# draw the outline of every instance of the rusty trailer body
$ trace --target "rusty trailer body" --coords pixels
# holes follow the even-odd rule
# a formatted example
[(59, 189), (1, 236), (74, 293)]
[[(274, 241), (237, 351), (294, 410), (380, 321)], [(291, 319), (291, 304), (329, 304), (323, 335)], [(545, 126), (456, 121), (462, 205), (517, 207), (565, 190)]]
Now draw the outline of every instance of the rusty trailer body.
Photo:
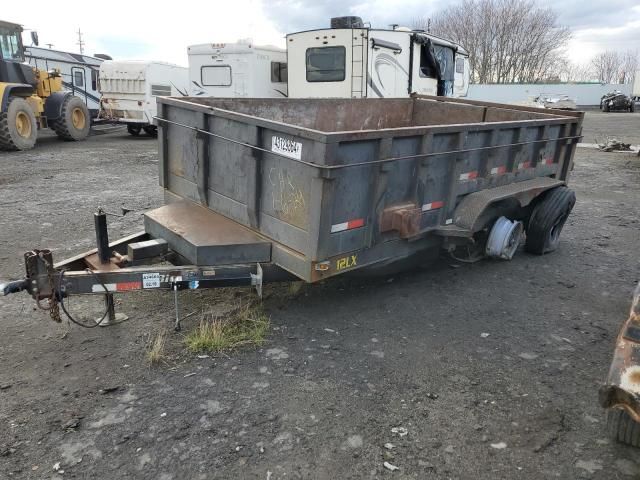
[(572, 158), (581, 134), (583, 113), (510, 106), (447, 98), (422, 96), (406, 99), (356, 99), (350, 100), (158, 98), (159, 158), (160, 185), (165, 189), (166, 205), (144, 214), (144, 232), (109, 243), (105, 211), (95, 213), (97, 249), (54, 264), (50, 250), (35, 250), (25, 253), (26, 278), (0, 286), (3, 295), (25, 290), (58, 321), (61, 308), (68, 316), (63, 299), (76, 294), (104, 294), (106, 305), (104, 320), (115, 322), (113, 294), (146, 289), (171, 289), (175, 293), (177, 329), (179, 325), (178, 290), (253, 285), (260, 294), (263, 282), (296, 279), (313, 282), (365, 267), (374, 267), (409, 259), (411, 263), (435, 258), (443, 248), (453, 253), (466, 249), (471, 260), (487, 256), (511, 259), (526, 228), (526, 249), (540, 255), (556, 248), (560, 232), (576, 198), (565, 185), (572, 168)]
[[(145, 229), (149, 234), (169, 240), (169, 246), (195, 264), (219, 264), (269, 261), (310, 283), (360, 267), (398, 260), (415, 254), (435, 255), (441, 248), (470, 239), (499, 216), (498, 204), (508, 211), (525, 210), (540, 193), (566, 183), (571, 169), (575, 146), (581, 135), (582, 112), (551, 111), (438, 97), (417, 97), (408, 99), (346, 100), (159, 98), (160, 184), (166, 191), (167, 206), (145, 215)], [(243, 226), (245, 247), (226, 248), (229, 242), (211, 230), (206, 236), (194, 234), (206, 222), (219, 232)]]

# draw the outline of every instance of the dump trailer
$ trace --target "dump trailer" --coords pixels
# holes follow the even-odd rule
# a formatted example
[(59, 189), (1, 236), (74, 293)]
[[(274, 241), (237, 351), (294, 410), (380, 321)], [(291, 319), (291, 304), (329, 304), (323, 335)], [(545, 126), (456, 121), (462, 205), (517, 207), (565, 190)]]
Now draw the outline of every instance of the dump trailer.
[(105, 319), (114, 319), (113, 294), (132, 290), (157, 289), (196, 289), (233, 285), (254, 285), (260, 292), (263, 282), (293, 278), (313, 283), (356, 270), (374, 269), (404, 260), (428, 263), (444, 250), (468, 262), (488, 256), (510, 260), (526, 234), (525, 249), (535, 255), (550, 252), (558, 247), (560, 232), (575, 202), (575, 194), (566, 186), (576, 145), (581, 137), (582, 112), (557, 111), (431, 96), (402, 99), (282, 99), (158, 98), (159, 158), (159, 182), (165, 193), (165, 206), (144, 213), (144, 231), (109, 244), (104, 211), (95, 213), (97, 249), (56, 264), (49, 250), (32, 250), (25, 255), (26, 278), (3, 285), (4, 294), (25, 290), (40, 302), (46, 301), (56, 320), (66, 297), (76, 294), (106, 295)]

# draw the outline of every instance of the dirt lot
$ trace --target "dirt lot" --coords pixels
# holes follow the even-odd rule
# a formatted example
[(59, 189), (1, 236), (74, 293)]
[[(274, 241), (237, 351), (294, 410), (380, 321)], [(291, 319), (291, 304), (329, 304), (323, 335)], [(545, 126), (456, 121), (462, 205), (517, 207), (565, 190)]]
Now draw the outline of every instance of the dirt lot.
[[(369, 281), (337, 280), (305, 287), (295, 294), (283, 287), (271, 289), (264, 303), (273, 327), (266, 346), (202, 358), (185, 352), (180, 334), (170, 333), (168, 359), (161, 367), (149, 367), (144, 355), (150, 336), (169, 326), (172, 316), (172, 296), (156, 292), (120, 297), (118, 308), (132, 319), (116, 327), (87, 330), (65, 323), (56, 325), (23, 294), (0, 299), (0, 478), (287, 479), (407, 478), (462, 479), (633, 478), (640, 475), (638, 451), (609, 442), (604, 431), (603, 413), (597, 403), (597, 390), (609, 367), (614, 338), (628, 311), (631, 293), (639, 279), (640, 217), (640, 159), (629, 154), (606, 154), (579, 148), (571, 184), (579, 199), (565, 229), (559, 251), (540, 258), (521, 252), (510, 262), (487, 261), (464, 266), (445, 258), (429, 269)], [(141, 229), (140, 212), (160, 204), (155, 141), (116, 133), (73, 145), (47, 137), (32, 153), (0, 153), (0, 278), (18, 278), (22, 273), (21, 254), (34, 247), (51, 247), (57, 260), (93, 247), (92, 213), (99, 205), (113, 211), (123, 205), (136, 211), (121, 220), (110, 219), (112, 238)], [(611, 132), (640, 144), (640, 115), (589, 113), (585, 125), (585, 137)], [(195, 327), (202, 310), (221, 300), (235, 301), (234, 291), (182, 293), (183, 312), (198, 312), (184, 322), (186, 332)], [(75, 300), (70, 305), (79, 316), (94, 316), (102, 308), (97, 299)], [(392, 473), (382, 466), (386, 460), (400, 469)]]

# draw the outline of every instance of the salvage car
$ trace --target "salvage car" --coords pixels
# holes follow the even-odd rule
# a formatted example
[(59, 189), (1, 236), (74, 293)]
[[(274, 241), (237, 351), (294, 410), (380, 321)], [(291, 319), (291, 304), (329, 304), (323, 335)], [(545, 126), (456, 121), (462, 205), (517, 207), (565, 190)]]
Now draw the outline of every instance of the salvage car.
[(600, 108), (603, 112), (618, 111), (624, 111), (635, 112), (635, 105), (632, 98), (617, 90), (602, 96), (600, 103)]

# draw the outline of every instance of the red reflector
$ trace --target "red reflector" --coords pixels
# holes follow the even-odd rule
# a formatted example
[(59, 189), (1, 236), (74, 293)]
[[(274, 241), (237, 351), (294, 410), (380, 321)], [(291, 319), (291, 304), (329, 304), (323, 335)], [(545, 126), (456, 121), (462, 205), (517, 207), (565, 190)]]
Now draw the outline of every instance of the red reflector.
[(349, 220), (347, 229), (359, 228), (360, 227), (364, 226), (364, 219), (357, 219), (355, 220), (350, 221)]
[(366, 224), (364, 219), (356, 219), (338, 224), (331, 225), (331, 233), (335, 233), (362, 227)]
[(137, 282), (133, 281), (135, 282), (125, 282), (117, 283), (116, 286), (116, 290), (119, 291), (124, 291), (141, 289), (141, 282)]

